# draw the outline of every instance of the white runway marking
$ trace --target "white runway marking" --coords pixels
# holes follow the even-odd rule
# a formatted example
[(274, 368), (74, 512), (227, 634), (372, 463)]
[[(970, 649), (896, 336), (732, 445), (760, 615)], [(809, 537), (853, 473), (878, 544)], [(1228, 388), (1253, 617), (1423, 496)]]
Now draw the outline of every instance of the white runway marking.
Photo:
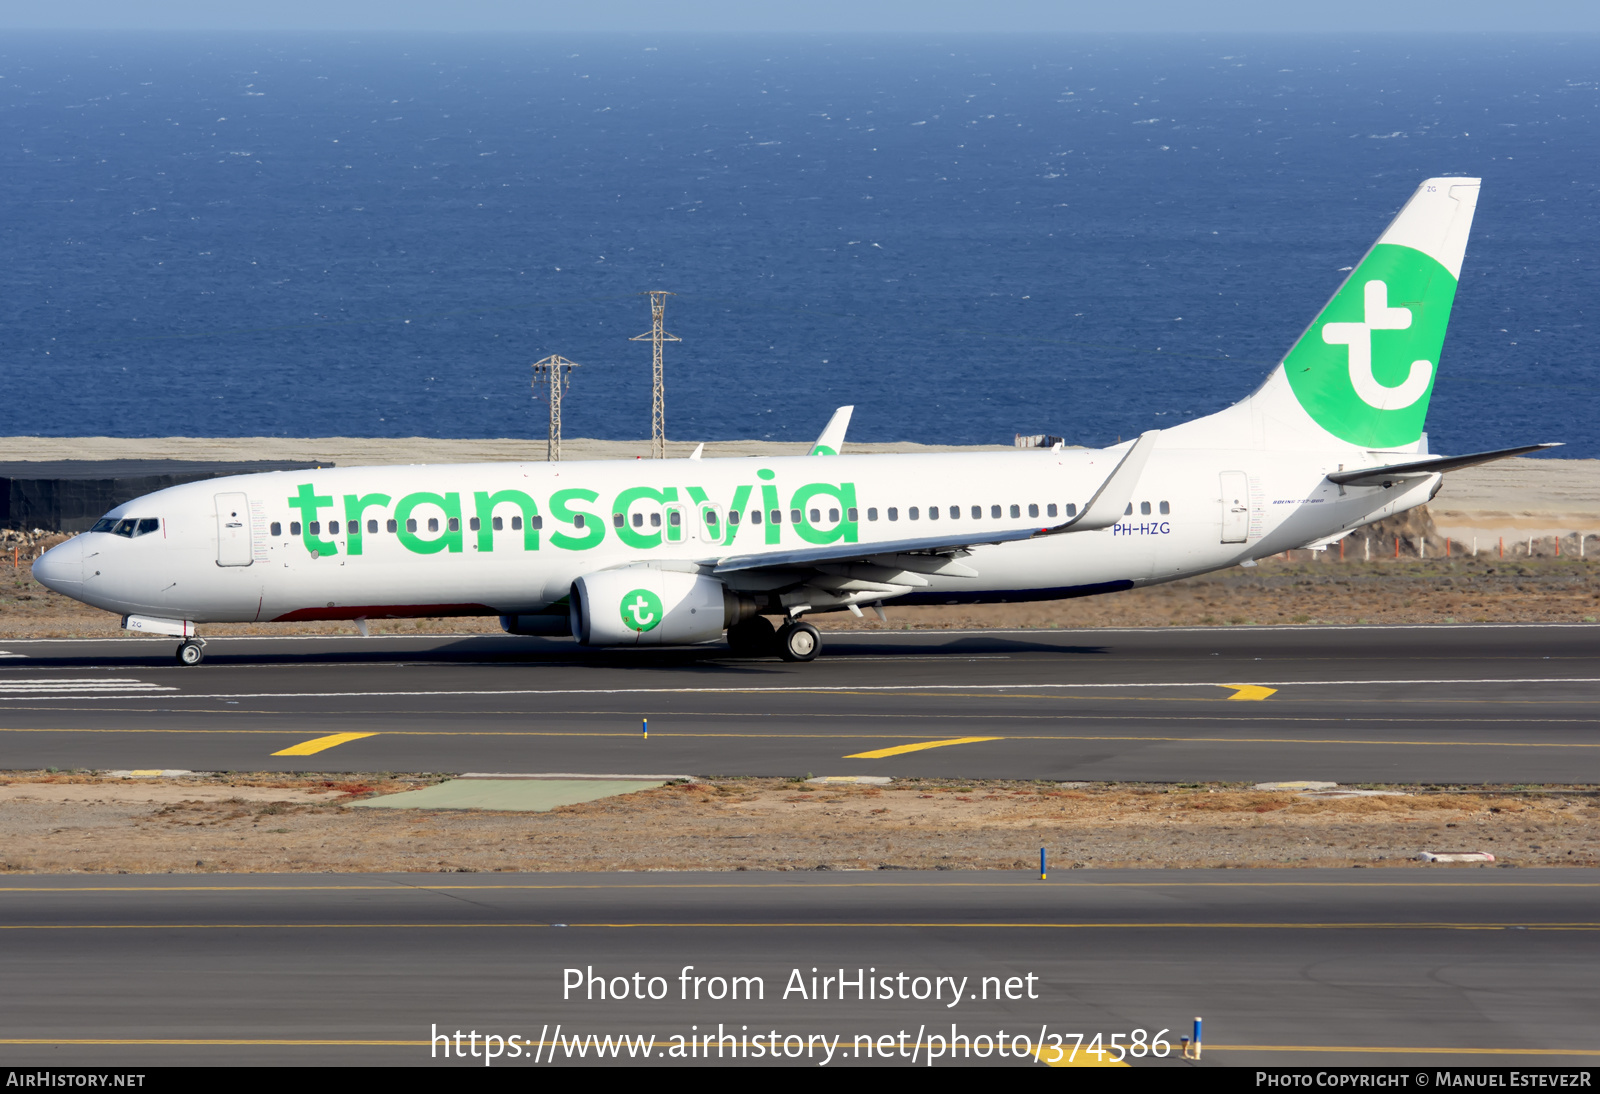
[(93, 678), (37, 679), (0, 679), (0, 696), (10, 695), (36, 697), (44, 693), (68, 693), (72, 695), (111, 693), (121, 694), (145, 692), (172, 692), (178, 689), (138, 680), (123, 678), (98, 677)]
[[(480, 689), (221, 693), (172, 694), (171, 699), (215, 700), (242, 699), (421, 697), (563, 695), (832, 693), (960, 691), (1001, 692), (1039, 690), (1060, 691), (1153, 688), (1184, 688), (1213, 689), (1234, 686), (1214, 681), (1173, 682), (966, 684), (850, 685), (572, 689)], [(1448, 686), (1527, 684), (1600, 684), (1600, 677), (1588, 678), (1410, 679), (1258, 681), (1258, 685), (1276, 688), (1444, 685)], [(117, 689), (172, 692), (178, 690), (133, 680), (117, 684)], [(23, 697), (3, 694), (16, 689), (14, 684), (0, 684), (0, 702)], [(38, 692), (67, 689), (47, 686), (47, 681), (28, 681)], [(78, 694), (99, 690), (85, 686)], [(27, 698), (50, 698), (45, 695), (28, 694)], [(87, 685), (97, 681), (80, 681)]]

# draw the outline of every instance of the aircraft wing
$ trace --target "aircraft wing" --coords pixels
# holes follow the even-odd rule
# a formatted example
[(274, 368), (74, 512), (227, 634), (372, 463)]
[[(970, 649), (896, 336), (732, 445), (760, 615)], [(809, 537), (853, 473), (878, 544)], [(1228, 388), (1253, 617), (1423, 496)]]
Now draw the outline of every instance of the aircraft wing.
[(1335, 472), (1327, 475), (1328, 480), (1342, 486), (1386, 486), (1397, 480), (1445, 472), (1550, 448), (1562, 445), (1557, 442), (1536, 444), (1453, 457), (1439, 457), (1378, 467)]
[(726, 557), (718, 560), (713, 572), (719, 574), (765, 569), (801, 568), (833, 563), (868, 562), (876, 558), (907, 554), (933, 555), (966, 551), (975, 546), (1030, 539), (1039, 533), (1037, 529), (1029, 528), (994, 532), (978, 532), (884, 542), (839, 544), (760, 554)]

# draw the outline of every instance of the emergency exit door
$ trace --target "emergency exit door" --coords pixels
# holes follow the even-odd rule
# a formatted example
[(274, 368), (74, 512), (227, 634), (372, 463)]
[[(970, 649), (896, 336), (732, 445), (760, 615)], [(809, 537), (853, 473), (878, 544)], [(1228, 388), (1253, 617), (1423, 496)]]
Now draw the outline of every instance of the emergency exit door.
[(249, 566), (253, 561), (249, 508), (247, 495), (243, 493), (224, 493), (215, 496), (218, 537), (217, 565), (224, 567)]
[(1250, 512), (1247, 475), (1243, 472), (1229, 471), (1220, 473), (1221, 491), (1221, 543), (1241, 543), (1247, 540)]

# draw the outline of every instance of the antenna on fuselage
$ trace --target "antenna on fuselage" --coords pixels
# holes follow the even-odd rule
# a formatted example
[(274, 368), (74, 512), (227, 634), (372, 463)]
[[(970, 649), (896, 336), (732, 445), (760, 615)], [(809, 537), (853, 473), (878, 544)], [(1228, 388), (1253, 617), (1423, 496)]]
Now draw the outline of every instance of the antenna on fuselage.
[(664, 331), (664, 316), (666, 297), (677, 294), (661, 290), (653, 290), (639, 295), (647, 295), (651, 298), (652, 327), (651, 331), (632, 337), (633, 341), (651, 341), (653, 349), (652, 398), (652, 458), (665, 458), (663, 349), (664, 342), (680, 342), (681, 339)]
[(547, 447), (547, 462), (559, 462), (561, 451), (561, 431), (562, 401), (564, 391), (570, 388), (572, 370), (580, 365), (557, 355), (553, 355), (532, 364), (533, 374), (532, 385), (535, 398), (547, 401), (549, 405), (549, 429)]

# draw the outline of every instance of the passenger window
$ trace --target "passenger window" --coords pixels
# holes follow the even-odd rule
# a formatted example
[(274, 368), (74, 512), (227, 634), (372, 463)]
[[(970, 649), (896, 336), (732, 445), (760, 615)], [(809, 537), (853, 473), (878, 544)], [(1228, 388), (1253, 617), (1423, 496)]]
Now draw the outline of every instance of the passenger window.
[(413, 518), (409, 518), (406, 522), (406, 531), (409, 533), (415, 533), (418, 529), (417, 521)]
[[(542, 530), (543, 523), (542, 516), (536, 515), (531, 518), (531, 528), (534, 530)], [(522, 517), (515, 517), (513, 520), (513, 529), (520, 529), (522, 524)]]
[(735, 526), (739, 525), (741, 521), (741, 513), (737, 510), (731, 510), (728, 517), (729, 524)]
[(790, 524), (797, 524), (801, 523), (802, 517), (801, 509), (791, 509), (790, 514)]
[(940, 516), (940, 510), (938, 506), (930, 506), (928, 509), (928, 518), (931, 520), (938, 520)]
[(1039, 506), (1036, 504), (1030, 504), (1028, 507), (1028, 514), (1030, 518), (1037, 518), (1039, 515)]
[(851, 523), (857, 523), (859, 520), (859, 512), (857, 508), (852, 507), (847, 510), (847, 520)]
[(709, 527), (714, 527), (718, 522), (717, 515), (714, 509), (707, 508), (702, 511), (703, 522)]
[(280, 537), (282, 534), (282, 527), (281, 522), (272, 522), (269, 527), (270, 535), (273, 537)]
[(575, 514), (572, 522), (575, 529), (583, 529), (585, 526), (585, 516), (582, 514)]
[[(523, 518), (520, 516), (515, 516), (511, 518), (511, 526), (512, 530), (522, 530)], [(496, 517), (494, 520), (494, 529), (499, 531), (502, 527), (502, 518)]]
[(875, 522), (878, 520), (878, 510), (874, 507), (869, 507), (867, 513), (868, 521)]
[(781, 524), (782, 520), (781, 510), (774, 509), (770, 511), (769, 518), (771, 524)]
[[(681, 516), (681, 512), (674, 510), (669, 513), (669, 525), (673, 527), (680, 527), (682, 522)], [(581, 528), (581, 524), (576, 526)]]
[(1151, 507), (1151, 503), (1147, 501), (1140, 502), (1140, 509), (1141, 515), (1150, 515), (1152, 511)]
[(613, 524), (615, 528), (623, 528), (625, 524), (625, 516), (621, 513), (613, 513)]
[(448, 520), (448, 530), (452, 532), (460, 532), (460, 522), (458, 517), (450, 517)]
[(491, 519), (491, 529), (494, 531), (499, 531), (503, 530), (503, 517), (496, 516)]
[(396, 520), (391, 518), (386, 521), (386, 531), (392, 534), (397, 532), (398, 528), (398, 524)]
[(329, 534), (335, 535), (339, 534), (340, 528), (340, 523), (337, 521), (329, 521)]
[(750, 514), (750, 523), (753, 525), (760, 525), (762, 522), (762, 512), (759, 510), (752, 510)]
[(1074, 517), (1077, 513), (1077, 508), (1075, 503), (1068, 503), (1066, 506), (1066, 515), (1069, 517)]
[(973, 505), (970, 510), (972, 519), (981, 519), (982, 515), (982, 507), (977, 505)]
[(1170, 514), (1170, 504), (1166, 501), (1161, 501), (1159, 504), (1159, 514), (1166, 515)]
[(660, 528), (661, 524), (661, 514), (658, 512), (652, 512), (650, 515), (650, 523), (652, 527)]
[(919, 518), (919, 507), (908, 507), (908, 518), (913, 521), (918, 520)]
[(644, 523), (644, 513), (634, 513), (632, 516), (632, 523), (633, 527), (638, 528), (642, 527)]
[(477, 517), (469, 518), (469, 531), (477, 531), (481, 529), (481, 520)]
[(1016, 504), (1012, 504), (1009, 508), (1010, 517), (1017, 518), (1021, 516), (1020, 506)]
[(137, 535), (143, 535), (149, 533), (155, 532), (159, 530), (159, 519), (149, 518), (139, 520)]
[(1049, 503), (1047, 506), (1047, 516), (1052, 517), (1056, 517), (1058, 514), (1058, 507), (1056, 503)]
[(311, 521), (309, 524), (309, 531), (311, 535), (315, 536), (320, 534), (320, 521)]
[(1131, 501), (1127, 506), (1124, 515), (1131, 515), (1133, 511), (1133, 507)]
[(889, 507), (887, 510), (887, 519), (892, 522), (898, 521), (899, 517), (898, 510), (896, 507)]
[(991, 519), (999, 519), (1002, 514), (1001, 505), (991, 505)]
[(300, 522), (291, 522), (290, 527), (290, 532), (291, 536), (300, 536), (302, 532), (302, 526)]
[(378, 521), (375, 519), (369, 519), (367, 522), (367, 533), (376, 534), (379, 529)]
[(820, 523), (821, 517), (820, 511), (814, 508), (809, 511), (809, 520), (814, 524)]

